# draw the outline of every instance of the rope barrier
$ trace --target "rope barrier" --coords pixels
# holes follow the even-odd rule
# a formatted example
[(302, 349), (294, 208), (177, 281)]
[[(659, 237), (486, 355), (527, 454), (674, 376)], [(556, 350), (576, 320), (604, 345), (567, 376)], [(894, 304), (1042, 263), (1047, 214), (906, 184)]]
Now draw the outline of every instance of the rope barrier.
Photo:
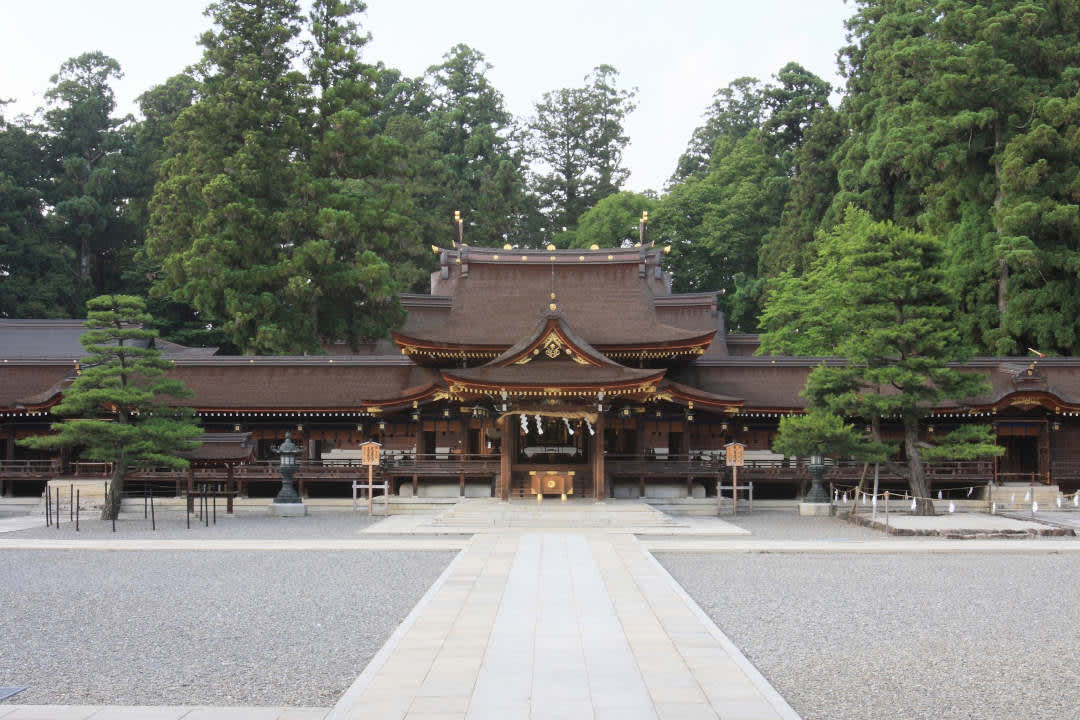
[[(832, 503), (845, 505), (849, 503), (848, 492), (852, 493), (851, 502), (876, 505), (879, 498), (893, 499), (906, 502), (910, 499), (913, 512), (917, 507), (918, 501), (949, 501), (949, 512), (955, 512), (955, 498), (950, 494), (957, 491), (966, 491), (965, 499), (971, 497), (975, 489), (990, 486), (982, 485), (963, 486), (938, 490), (936, 498), (919, 496), (912, 494), (905, 490), (902, 496), (892, 491), (886, 491), (875, 493), (869, 490), (862, 489), (857, 485), (837, 485), (833, 484)], [(1068, 501), (1075, 507), (1080, 508), (1080, 489), (1070, 494), (1059, 493), (1055, 501), (1057, 507), (1062, 508)], [(1025, 494), (1024, 504), (1031, 503), (1033, 512), (1038, 512), (1038, 502), (1033, 502), (1030, 488)], [(997, 502), (991, 500), (991, 513), (996, 512)], [(1012, 493), (1009, 504), (1014, 506), (1016, 493)]]

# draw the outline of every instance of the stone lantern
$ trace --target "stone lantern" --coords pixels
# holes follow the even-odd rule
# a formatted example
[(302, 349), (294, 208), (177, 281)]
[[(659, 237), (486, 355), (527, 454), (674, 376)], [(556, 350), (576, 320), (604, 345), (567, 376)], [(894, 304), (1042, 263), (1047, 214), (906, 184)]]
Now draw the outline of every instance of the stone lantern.
[(284, 517), (303, 516), (307, 514), (307, 508), (293, 486), (293, 477), (297, 469), (297, 458), (300, 448), (291, 441), (291, 434), (287, 432), (285, 441), (279, 446), (271, 450), (280, 456), (279, 472), (282, 474), (283, 482), (281, 489), (270, 505), (270, 511), (272, 515)]

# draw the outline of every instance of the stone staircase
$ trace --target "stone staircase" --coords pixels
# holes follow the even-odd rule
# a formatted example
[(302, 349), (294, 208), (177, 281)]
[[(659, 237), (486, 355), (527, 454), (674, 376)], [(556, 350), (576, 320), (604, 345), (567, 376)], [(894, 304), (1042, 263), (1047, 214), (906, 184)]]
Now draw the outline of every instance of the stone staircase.
[(644, 503), (633, 500), (610, 500), (600, 503), (589, 500), (569, 500), (563, 503), (556, 498), (539, 503), (529, 498), (507, 502), (485, 498), (463, 500), (432, 521), (431, 526), (449, 528), (587, 528), (628, 529), (666, 527), (686, 527), (682, 522)]
[(1006, 483), (991, 487), (991, 501), (996, 504), (997, 511), (1024, 510), (1030, 510), (1033, 502), (1037, 502), (1041, 511), (1052, 511), (1057, 509), (1057, 498), (1061, 495), (1058, 485), (1019, 483)]

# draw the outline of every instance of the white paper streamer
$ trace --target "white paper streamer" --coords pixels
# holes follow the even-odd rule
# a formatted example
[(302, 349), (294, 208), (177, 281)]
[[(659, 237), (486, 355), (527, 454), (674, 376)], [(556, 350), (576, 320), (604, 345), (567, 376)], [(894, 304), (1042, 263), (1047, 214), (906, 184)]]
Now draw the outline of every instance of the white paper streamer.
[(1012, 493), (1010, 497), (1010, 504), (1015, 504), (1015, 493)]
[(1062, 497), (1059, 495), (1056, 499), (1056, 504), (1058, 508), (1062, 508)]
[(572, 427), (570, 425), (568, 419), (564, 417), (562, 419), (565, 425), (569, 435), (574, 435), (574, 431)]
[(867, 503), (867, 496), (865, 492), (861, 494), (861, 504), (865, 506)]
[(1074, 506), (1080, 506), (1080, 492), (1074, 495), (1074, 497), (1073, 502)]
[(518, 417), (520, 417), (521, 426), (523, 431), (527, 434), (528, 432), (528, 416), (523, 414)]
[(1038, 502), (1033, 502), (1032, 505), (1032, 512), (1038, 512), (1039, 509)]
[(942, 498), (943, 500), (943, 495), (941, 490), (938, 491), (937, 499), (941, 500)]
[(590, 435), (591, 436), (595, 435), (595, 432), (592, 425), (590, 421), (586, 419), (585, 421), (587, 426), (588, 431)]
[(842, 502), (846, 504), (848, 500), (848, 497), (846, 491), (843, 495), (843, 499)]
[(539, 414), (536, 414), (534, 417), (537, 429), (537, 435), (543, 435), (543, 430)]
[(950, 501), (948, 508), (949, 513), (951, 513), (955, 512), (955, 503), (952, 501)]
[(969, 487), (967, 493), (967, 497), (971, 498), (973, 491), (974, 487)]
[(996, 502), (992, 502), (991, 509), (991, 514), (996, 514)]
[(917, 503), (916, 499), (913, 498), (911, 504), (911, 511), (914, 512), (917, 508)]
[(1024, 500), (1027, 502), (1031, 501), (1031, 493), (1029, 489), (1025, 494)]

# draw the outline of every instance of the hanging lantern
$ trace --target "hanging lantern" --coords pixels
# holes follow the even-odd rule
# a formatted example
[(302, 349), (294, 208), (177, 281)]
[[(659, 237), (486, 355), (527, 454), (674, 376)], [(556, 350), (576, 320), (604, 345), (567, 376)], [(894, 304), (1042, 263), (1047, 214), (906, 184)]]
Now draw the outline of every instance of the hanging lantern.
[(630, 418), (632, 414), (632, 410), (629, 406), (625, 406), (620, 410), (620, 415), (624, 418)]
[(386, 423), (385, 419), (380, 419), (378, 422), (378, 428), (380, 432), (384, 432), (386, 428)]

